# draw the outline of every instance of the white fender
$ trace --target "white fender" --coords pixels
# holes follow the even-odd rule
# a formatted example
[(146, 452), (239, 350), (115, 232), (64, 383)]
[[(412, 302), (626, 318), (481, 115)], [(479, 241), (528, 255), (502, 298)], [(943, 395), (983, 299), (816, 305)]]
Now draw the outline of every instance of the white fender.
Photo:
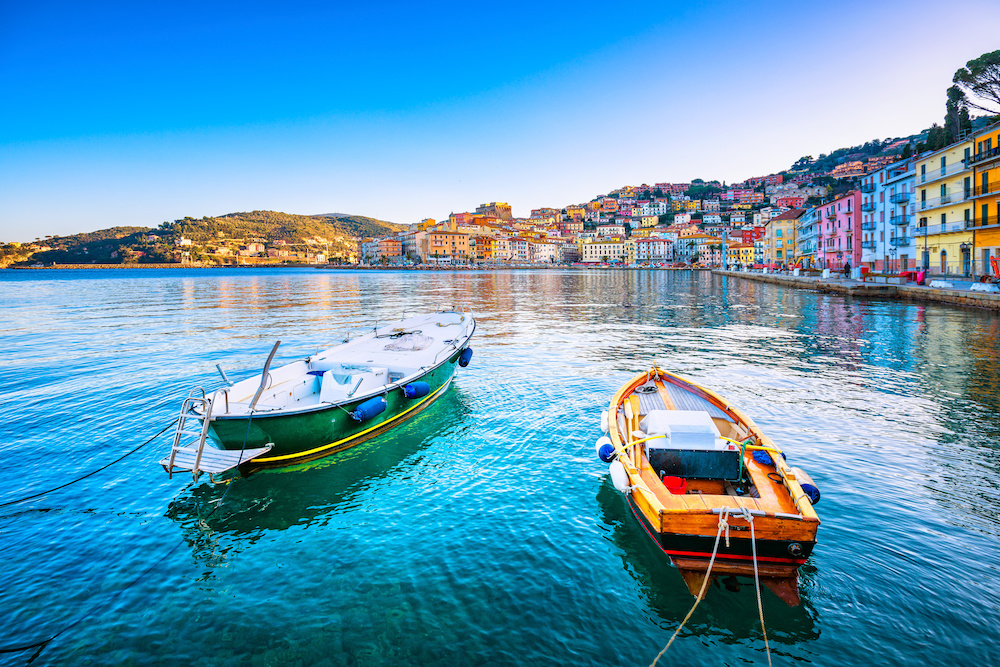
[(601, 447), (606, 444), (613, 444), (610, 438), (606, 436), (603, 436), (597, 440), (595, 446), (595, 451), (599, 457)]
[(608, 413), (606, 410), (601, 412), (600, 421), (600, 426), (603, 434), (607, 434), (609, 431)]
[(614, 485), (617, 490), (623, 493), (629, 492), (629, 478), (622, 463), (617, 459), (609, 465), (609, 471)]

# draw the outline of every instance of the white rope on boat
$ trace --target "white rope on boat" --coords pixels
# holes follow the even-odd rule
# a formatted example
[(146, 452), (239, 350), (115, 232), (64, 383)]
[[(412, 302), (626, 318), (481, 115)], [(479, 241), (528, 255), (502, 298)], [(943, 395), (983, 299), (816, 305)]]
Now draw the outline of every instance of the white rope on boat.
[(654, 667), (658, 661), (665, 653), (669, 648), (692, 615), (705, 594), (710, 579), (710, 575), (716, 556), (723, 530), (725, 530), (726, 534), (727, 547), (729, 540), (729, 528), (727, 519), (729, 512), (728, 506), (720, 512), (717, 535), (708, 567), (706, 571), (702, 586), (694, 604), (673, 634), (663, 649), (659, 652), (650, 665), (650, 667)]
[(756, 549), (753, 514), (744, 506), (743, 511), (744, 518), (748, 521), (750, 529), (754, 571), (754, 577), (759, 615), (769, 667), (771, 667), (772, 663), (766, 631), (762, 606)]
[(656, 656), (649, 667), (655, 667), (659, 659), (664, 655), (687, 622), (704, 596), (708, 585), (722, 534), (725, 530), (726, 545), (729, 549), (729, 525), (727, 520), (731, 510), (734, 516), (744, 519), (749, 523), (754, 571), (754, 578), (759, 616), (762, 629), (769, 667), (772, 667), (772, 663), (764, 620), (760, 587), (753, 520), (755, 515), (746, 506), (735, 509), (725, 507), (719, 509), (719, 526), (712, 553), (702, 586), (694, 604), (673, 634), (667, 644)]

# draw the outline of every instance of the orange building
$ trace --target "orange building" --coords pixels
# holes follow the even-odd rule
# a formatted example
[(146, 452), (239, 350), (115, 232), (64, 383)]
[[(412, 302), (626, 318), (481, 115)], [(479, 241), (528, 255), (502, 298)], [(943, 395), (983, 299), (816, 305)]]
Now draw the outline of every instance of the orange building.
[(469, 235), (464, 233), (445, 231), (434, 231), (427, 233), (424, 239), (425, 248), (423, 254), (424, 258), (432, 258), (436, 259), (447, 258), (464, 260), (470, 258), (470, 250)]

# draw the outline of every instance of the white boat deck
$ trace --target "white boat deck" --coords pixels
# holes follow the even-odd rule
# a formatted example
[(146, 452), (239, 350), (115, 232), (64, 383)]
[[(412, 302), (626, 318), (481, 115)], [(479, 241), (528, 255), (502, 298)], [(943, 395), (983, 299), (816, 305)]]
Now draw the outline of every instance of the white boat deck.
[[(473, 333), (475, 322), (470, 313), (441, 312), (418, 316), (380, 326), (367, 334), (345, 344), (319, 352), (305, 359), (269, 371), (269, 382), (256, 403), (254, 413), (281, 412), (295, 413), (346, 402), (382, 393), (387, 386), (401, 386), (448, 358), (464, 346)], [(238, 417), (249, 414), (251, 402), (260, 385), (259, 374), (218, 391), (213, 398), (213, 418)]]

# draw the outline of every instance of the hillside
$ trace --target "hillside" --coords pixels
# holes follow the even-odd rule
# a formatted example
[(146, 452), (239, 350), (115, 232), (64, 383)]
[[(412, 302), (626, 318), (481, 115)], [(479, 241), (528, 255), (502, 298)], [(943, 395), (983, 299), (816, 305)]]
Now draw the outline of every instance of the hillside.
[[(356, 251), (355, 237), (391, 234), (406, 227), (362, 216), (308, 216), (269, 211), (252, 211), (195, 219), (190, 217), (161, 224), (158, 228), (136, 227), (115, 227), (98, 231), (58, 237), (49, 237), (43, 242), (8, 248), (0, 256), (0, 266), (40, 263), (44, 264), (95, 263), (168, 263), (188, 261), (204, 264), (315, 262), (317, 253), (325, 254), (331, 261), (348, 261)], [(249, 243), (261, 244), (266, 250), (247, 251)]]

